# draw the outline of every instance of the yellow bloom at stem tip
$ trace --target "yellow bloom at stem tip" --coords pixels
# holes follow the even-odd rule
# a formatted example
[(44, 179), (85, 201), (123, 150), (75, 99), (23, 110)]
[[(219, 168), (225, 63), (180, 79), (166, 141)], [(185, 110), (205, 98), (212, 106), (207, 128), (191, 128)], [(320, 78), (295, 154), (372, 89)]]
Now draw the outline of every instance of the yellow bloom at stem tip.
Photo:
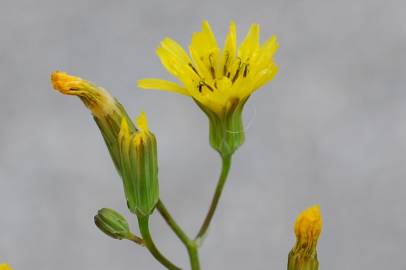
[(314, 205), (301, 213), (297, 218), (295, 224), (294, 229), (296, 236), (298, 242), (303, 243), (309, 246), (316, 246), (319, 237), (322, 230), (322, 219), (319, 205)]
[(318, 270), (319, 264), (317, 256), (317, 242), (322, 230), (323, 223), (319, 205), (314, 205), (301, 213), (297, 218), (294, 227), (296, 238), (296, 244), (290, 252), (288, 258), (288, 270)]
[(189, 56), (177, 42), (169, 38), (163, 39), (156, 51), (164, 67), (179, 80), (180, 84), (160, 79), (143, 79), (138, 82), (139, 87), (149, 89), (159, 89), (190, 96), (203, 106), (220, 115), (235, 102), (243, 102), (256, 90), (268, 82), (276, 75), (278, 68), (273, 59), (278, 46), (275, 35), (260, 45), (260, 28), (258, 24), (253, 24), (247, 35), (237, 49), (237, 33), (235, 23), (231, 22), (227, 36), (224, 43), (224, 47), (220, 48), (208, 22), (203, 20), (201, 31), (193, 34), (189, 49)]
[(245, 103), (253, 92), (268, 82), (276, 75), (278, 68), (273, 59), (275, 53), (278, 47), (277, 39), (273, 36), (262, 44), (260, 42), (260, 28), (258, 24), (253, 24), (244, 40), (237, 47), (237, 31), (234, 22), (230, 23), (229, 31), (224, 42), (224, 47), (220, 48), (208, 22), (203, 20), (201, 32), (193, 33), (189, 49), (189, 54), (175, 41), (169, 38), (163, 38), (156, 52), (166, 70), (178, 79), (179, 83), (153, 78), (138, 80), (138, 86), (147, 89), (158, 89), (177, 93), (192, 97), (197, 104), (209, 118), (210, 128), (210, 145), (224, 157), (232, 155), (243, 143), (245, 138), (242, 120), (242, 111)]
[(0, 264), (0, 270), (12, 270), (12, 269), (8, 264), (4, 263), (2, 264)]

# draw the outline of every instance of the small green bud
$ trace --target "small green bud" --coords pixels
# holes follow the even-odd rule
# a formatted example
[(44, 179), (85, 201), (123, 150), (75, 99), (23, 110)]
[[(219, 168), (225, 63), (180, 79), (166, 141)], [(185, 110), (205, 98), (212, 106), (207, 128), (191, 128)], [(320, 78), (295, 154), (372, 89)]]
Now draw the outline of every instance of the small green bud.
[(154, 134), (149, 131), (145, 113), (143, 113), (136, 119), (138, 130), (134, 132), (129, 129), (127, 119), (123, 118), (119, 135), (118, 141), (121, 160), (122, 176), (128, 206), (131, 212), (139, 216), (145, 216), (150, 215), (159, 199), (158, 169), (157, 158), (157, 146)]
[(243, 127), (242, 114), (243, 108), (248, 98), (241, 100), (237, 99), (229, 101), (226, 107), (224, 107), (221, 113), (212, 111), (195, 100), (196, 102), (209, 118), (209, 140), (212, 147), (224, 157), (231, 155), (244, 143), (245, 138), (244, 125)]
[(125, 218), (120, 214), (112, 209), (104, 208), (99, 210), (97, 214), (94, 218), (95, 223), (98, 228), (107, 235), (115, 239), (127, 239), (131, 240), (132, 236), (130, 231), (129, 226)]

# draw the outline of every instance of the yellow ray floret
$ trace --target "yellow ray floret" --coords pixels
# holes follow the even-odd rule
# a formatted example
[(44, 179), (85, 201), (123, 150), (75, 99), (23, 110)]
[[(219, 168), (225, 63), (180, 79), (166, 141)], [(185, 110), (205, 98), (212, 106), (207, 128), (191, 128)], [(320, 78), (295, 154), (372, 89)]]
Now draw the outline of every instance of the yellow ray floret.
[(148, 131), (148, 122), (145, 112), (143, 112), (137, 117), (136, 122), (136, 123), (138, 127), (141, 131)]
[(135, 144), (138, 146), (144, 141), (144, 142), (147, 141), (150, 134), (148, 126), (148, 121), (145, 112), (143, 112), (137, 117), (136, 122), (137, 126), (138, 126), (140, 131), (135, 134), (134, 139)]
[(2, 263), (4, 264), (0, 264), (0, 270), (12, 270), (12, 269), (8, 264)]
[(323, 224), (319, 205), (314, 205), (301, 213), (297, 218), (295, 224), (294, 229), (298, 242), (307, 244), (310, 246), (315, 246), (322, 230), (322, 226)]
[(272, 37), (261, 45), (260, 40), (260, 28), (258, 24), (253, 24), (245, 38), (238, 48), (235, 22), (230, 23), (229, 31), (226, 37), (224, 48), (220, 48), (208, 22), (204, 21), (200, 32), (194, 33), (189, 48), (189, 54), (175, 41), (169, 38), (163, 39), (157, 49), (157, 53), (164, 67), (179, 80), (179, 84), (165, 80), (155, 79), (143, 79), (138, 82), (139, 87), (149, 89), (159, 89), (190, 96), (207, 108), (216, 113), (221, 114), (229, 103), (236, 100), (243, 102), (256, 90), (268, 82), (276, 75), (278, 68), (273, 59), (278, 46), (276, 37)]

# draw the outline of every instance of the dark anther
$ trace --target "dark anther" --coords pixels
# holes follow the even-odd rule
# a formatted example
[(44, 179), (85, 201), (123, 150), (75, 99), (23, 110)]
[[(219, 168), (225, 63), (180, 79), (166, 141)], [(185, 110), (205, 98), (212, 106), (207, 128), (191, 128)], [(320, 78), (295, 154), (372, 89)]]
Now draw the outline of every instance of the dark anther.
[(239, 75), (239, 73), (241, 69), (242, 64), (241, 59), (241, 58), (236, 59), (239, 61), (238, 67), (234, 76), (232, 80), (233, 84), (235, 82)]
[(202, 82), (204, 85), (205, 86), (212, 92), (215, 90), (211, 87), (211, 86), (204, 82)]
[(229, 53), (227, 50), (225, 57), (225, 59), (223, 71), (223, 75), (226, 75), (227, 73), (227, 66), (229, 59)]
[(213, 56), (213, 54), (212, 52), (209, 56), (210, 70), (211, 74), (213, 79), (215, 79), (215, 70), (213, 66), (213, 58), (212, 60)]
[(193, 63), (188, 63), (188, 66), (199, 76), (200, 76), (197, 70), (196, 69), (192, 64)]
[(202, 92), (203, 86), (207, 87), (209, 90), (213, 92), (214, 90), (212, 87), (205, 82), (204, 81), (200, 81), (198, 85), (198, 90), (201, 94)]
[(248, 73), (249, 64), (246, 64), (244, 67), (243, 77), (246, 77)]

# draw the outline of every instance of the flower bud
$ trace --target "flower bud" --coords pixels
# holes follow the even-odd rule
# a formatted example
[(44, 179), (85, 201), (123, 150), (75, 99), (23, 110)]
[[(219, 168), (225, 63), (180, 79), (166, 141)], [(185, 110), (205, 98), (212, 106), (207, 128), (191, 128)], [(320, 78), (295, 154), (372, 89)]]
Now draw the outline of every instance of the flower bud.
[(318, 239), (320, 235), (322, 228), (322, 219), (319, 206), (315, 205), (307, 209), (300, 214), (297, 219), (294, 228), (297, 240), (294, 248), (290, 251), (288, 259), (288, 270), (317, 270), (319, 265), (317, 257), (317, 252), (316, 248)]
[(242, 114), (243, 108), (247, 99), (242, 101), (237, 99), (233, 100), (229, 100), (226, 107), (225, 106), (222, 112), (214, 112), (201, 104), (197, 100), (196, 102), (209, 118), (209, 140), (212, 147), (223, 157), (232, 155), (244, 142), (245, 138), (244, 125), (243, 127)]
[(139, 129), (132, 133), (128, 126), (127, 120), (123, 117), (118, 139), (121, 165), (122, 167), (122, 177), (128, 206), (131, 212), (140, 216), (146, 216), (152, 213), (159, 198), (158, 172), (157, 155), (157, 146), (154, 134), (149, 131), (147, 120), (144, 112), (137, 119), (137, 125)]
[(115, 239), (130, 239), (132, 235), (130, 231), (129, 226), (125, 218), (120, 214), (112, 209), (104, 208), (99, 210), (97, 214), (94, 218), (95, 223), (98, 228), (107, 235)]

